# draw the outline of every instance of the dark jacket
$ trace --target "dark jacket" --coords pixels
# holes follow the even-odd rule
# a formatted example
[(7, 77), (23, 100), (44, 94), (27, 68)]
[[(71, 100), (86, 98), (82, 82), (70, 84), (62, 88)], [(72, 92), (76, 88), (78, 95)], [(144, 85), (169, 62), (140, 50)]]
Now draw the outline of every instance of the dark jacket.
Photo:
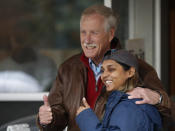
[(82, 131), (159, 131), (161, 128), (161, 118), (159, 113), (156, 108), (147, 104), (137, 105), (136, 106), (135, 101), (139, 99), (128, 100), (128, 95), (122, 92), (117, 91), (113, 91), (110, 95), (107, 102), (105, 109), (105, 113), (102, 122), (100, 122), (100, 121), (95, 114), (91, 108), (87, 109), (83, 111), (76, 117), (76, 121), (81, 130)]
[[(82, 97), (86, 97), (87, 85), (88, 85), (95, 89), (96, 84), (90, 80), (95, 79), (93, 75), (89, 76), (89, 72), (93, 71), (84, 64), (88, 62), (88, 58), (87, 60), (86, 56), (82, 63), (82, 58), (81, 60), (82, 54), (78, 54), (70, 58), (63, 63), (59, 68), (57, 76), (55, 83), (53, 87), (50, 91), (48, 99), (49, 99), (49, 103), (52, 109), (53, 117), (53, 121), (49, 125), (42, 127), (39, 123), (39, 121), (37, 121), (39, 126), (41, 130), (52, 131), (62, 131), (67, 125), (68, 127), (68, 131), (79, 131), (79, 129), (77, 125), (76, 126), (75, 118), (76, 112), (79, 107), (81, 103)], [(168, 115), (169, 111), (170, 105), (169, 99), (165, 91), (163, 90), (162, 85), (160, 81), (157, 76), (156, 71), (149, 65), (142, 60), (139, 60), (139, 64), (140, 76), (147, 88), (150, 88), (154, 90), (159, 90), (163, 96), (163, 101), (161, 105), (159, 105), (159, 109), (163, 115)], [(99, 96), (95, 97), (96, 101), (95, 105), (93, 109), (99, 119), (103, 119), (104, 110), (104, 106), (107, 100), (105, 96), (99, 94)]]

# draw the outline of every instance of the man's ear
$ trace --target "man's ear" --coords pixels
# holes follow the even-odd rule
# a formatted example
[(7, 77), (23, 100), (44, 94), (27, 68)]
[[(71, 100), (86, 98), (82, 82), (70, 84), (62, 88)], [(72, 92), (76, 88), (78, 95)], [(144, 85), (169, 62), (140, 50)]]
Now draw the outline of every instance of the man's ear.
[(130, 78), (134, 76), (136, 72), (135, 68), (133, 67), (131, 67), (128, 71), (128, 78)]
[(109, 41), (111, 42), (114, 37), (115, 33), (115, 29), (113, 28), (111, 28), (109, 32), (110, 37), (109, 35)]

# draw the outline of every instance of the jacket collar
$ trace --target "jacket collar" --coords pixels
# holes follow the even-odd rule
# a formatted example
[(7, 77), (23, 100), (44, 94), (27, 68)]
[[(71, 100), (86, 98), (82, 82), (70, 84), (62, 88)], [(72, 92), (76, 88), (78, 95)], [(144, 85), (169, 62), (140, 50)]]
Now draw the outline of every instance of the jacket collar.
[(127, 94), (123, 92), (118, 91), (116, 90), (117, 91), (112, 91), (109, 96), (108, 98), (107, 107), (110, 107), (108, 108), (113, 107), (114, 107), (114, 105), (118, 104), (121, 100), (125, 100), (128, 99), (128, 94)]
[(80, 58), (81, 60), (87, 68), (90, 68), (89, 64), (89, 60), (85, 55), (83, 51), (82, 54)]

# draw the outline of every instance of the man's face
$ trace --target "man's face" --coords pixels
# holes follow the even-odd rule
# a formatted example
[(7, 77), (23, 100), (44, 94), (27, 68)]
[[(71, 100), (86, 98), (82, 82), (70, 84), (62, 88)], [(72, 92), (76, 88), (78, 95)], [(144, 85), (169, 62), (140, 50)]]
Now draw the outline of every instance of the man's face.
[(90, 58), (95, 62), (96, 60), (98, 63), (100, 59), (100, 62), (103, 57), (105, 52), (109, 49), (110, 49), (110, 43), (113, 37), (114, 33), (115, 32), (111, 29), (110, 31), (106, 31), (104, 27), (104, 17), (98, 14), (95, 14), (91, 15), (83, 16), (81, 20), (80, 27), (80, 31), (81, 45), (84, 53), (86, 57)]

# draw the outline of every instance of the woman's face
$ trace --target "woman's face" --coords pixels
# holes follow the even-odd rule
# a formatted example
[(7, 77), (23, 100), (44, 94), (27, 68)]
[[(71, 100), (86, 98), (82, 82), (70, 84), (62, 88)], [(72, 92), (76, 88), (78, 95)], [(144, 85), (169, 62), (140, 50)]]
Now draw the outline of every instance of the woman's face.
[(102, 67), (101, 69), (102, 71), (101, 78), (103, 82), (106, 86), (106, 90), (108, 91), (119, 90), (124, 85), (126, 80), (130, 77), (131, 77), (130, 70), (126, 71), (124, 70), (122, 66), (113, 60), (106, 60), (102, 63)]

